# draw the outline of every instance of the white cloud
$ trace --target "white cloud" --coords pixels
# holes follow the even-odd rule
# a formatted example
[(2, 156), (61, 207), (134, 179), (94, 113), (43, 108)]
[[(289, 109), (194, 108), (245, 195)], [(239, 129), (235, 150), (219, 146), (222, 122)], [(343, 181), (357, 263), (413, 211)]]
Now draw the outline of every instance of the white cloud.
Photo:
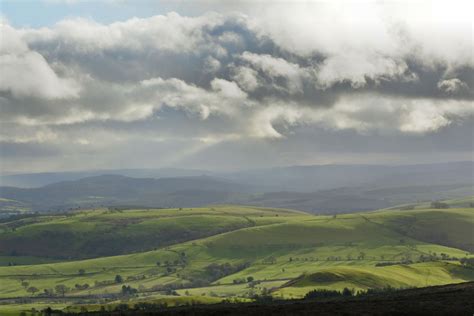
[(264, 1), (252, 9), (253, 23), (262, 36), (266, 35), (273, 39), (283, 49), (301, 56), (323, 55), (326, 59), (319, 67), (321, 81), (328, 84), (345, 80), (351, 80), (354, 86), (364, 85), (364, 77), (375, 79), (382, 77), (388, 78), (401, 76), (407, 69), (404, 59), (411, 58), (428, 67), (434, 68), (444, 65), (451, 71), (466, 66), (473, 67), (472, 48), (473, 39), (472, 26), (472, 14), (474, 10), (472, 1), (456, 1), (449, 3), (444, 1), (388, 2), (366, 1), (299, 1), (292, 3), (285, 2), (269, 5)]
[(0, 24), (0, 33), (2, 36), (0, 43), (0, 91), (7, 91), (11, 93), (16, 97), (36, 97), (48, 99), (77, 98), (80, 90), (80, 86), (74, 79), (68, 78), (62, 78), (58, 76), (42, 55), (29, 49), (26, 43), (22, 40), (17, 31), (2, 21)]
[(0, 142), (6, 142), (18, 144), (31, 143), (49, 143), (56, 142), (59, 137), (57, 133), (46, 127), (30, 129), (24, 127), (20, 129), (11, 128), (14, 130), (10, 130), (2, 135), (0, 135)]
[(222, 114), (231, 115), (237, 111), (242, 106), (248, 104), (246, 93), (241, 90), (234, 82), (230, 82), (222, 79), (214, 79), (211, 83), (212, 91), (208, 91), (204, 89), (188, 84), (182, 80), (174, 79), (164, 80), (161, 78), (155, 78), (143, 81), (141, 85), (154, 91), (154, 97), (149, 101), (159, 107), (164, 106), (185, 110), (190, 113), (197, 113), (202, 119), (206, 119), (212, 114)]
[(439, 100), (383, 96), (383, 95), (356, 94), (343, 97), (338, 100), (334, 107), (325, 111), (323, 121), (327, 121), (329, 126), (341, 129), (354, 129), (362, 133), (366, 133), (372, 130), (387, 131), (394, 131), (410, 133), (426, 133), (436, 131), (443, 127), (452, 123), (456, 120), (463, 120), (468, 119), (474, 115), (474, 103), (470, 101), (454, 100)]
[(254, 69), (247, 67), (239, 66), (241, 67), (236, 67), (232, 69), (233, 73), (232, 75), (232, 79), (236, 81), (240, 87), (246, 91), (250, 91), (249, 92), (253, 91), (259, 87), (260, 85), (258, 77), (258, 73)]
[(299, 65), (289, 62), (282, 58), (276, 58), (267, 54), (260, 55), (249, 52), (244, 52), (240, 58), (272, 79), (276, 79), (281, 78), (285, 79), (285, 84), (283, 85), (273, 81), (271, 84), (278, 89), (282, 89), (288, 91), (290, 94), (303, 93), (303, 81), (309, 77), (309, 72), (305, 69), (300, 68)]
[(344, 56), (336, 56), (327, 58), (319, 67), (319, 71), (317, 75), (318, 81), (318, 87), (327, 88), (338, 82), (349, 81), (354, 88), (359, 88), (367, 85), (367, 79), (370, 79), (377, 84), (384, 80), (412, 81), (417, 79), (416, 75), (409, 72), (407, 64), (402, 60), (395, 60), (380, 56), (374, 56), (371, 58), (361, 55), (348, 55)]
[(180, 53), (191, 53), (200, 49), (211, 50), (217, 46), (207, 40), (204, 29), (213, 27), (221, 23), (224, 17), (216, 14), (208, 14), (194, 18), (181, 16), (175, 13), (170, 13), (166, 15), (159, 15), (148, 18), (133, 18), (123, 22), (117, 22), (106, 25), (82, 18), (68, 19), (58, 22), (53, 28), (29, 29), (23, 30), (23, 36), (29, 44), (44, 43), (60, 43), (64, 48), (80, 54), (99, 54), (109, 50), (150, 51), (164, 51)]
[(465, 120), (471, 120), (474, 116), (474, 103), (470, 101), (418, 99), (392, 97), (380, 95), (361, 94), (353, 94), (339, 98), (333, 107), (328, 108), (303, 106), (292, 103), (286, 103), (276, 100), (268, 102), (268, 106), (257, 112), (254, 118), (250, 133), (257, 137), (282, 138), (283, 134), (276, 129), (276, 125), (282, 126), (311, 125), (337, 130), (353, 130), (362, 134), (369, 134), (375, 132), (389, 133), (420, 134), (434, 132), (455, 122), (461, 122)]

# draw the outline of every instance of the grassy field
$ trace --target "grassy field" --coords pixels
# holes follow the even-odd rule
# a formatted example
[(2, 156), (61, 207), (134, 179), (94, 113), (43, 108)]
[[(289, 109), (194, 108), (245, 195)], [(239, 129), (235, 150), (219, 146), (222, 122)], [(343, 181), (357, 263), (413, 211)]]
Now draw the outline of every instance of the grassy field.
[[(216, 208), (131, 210), (124, 211), (118, 210), (99, 209), (92, 211), (80, 211), (66, 215), (34, 216), (0, 224), (0, 255), (7, 256), (20, 256), (39, 257), (53, 259), (80, 259), (107, 256), (151, 250), (165, 246), (247, 227), (269, 223), (260, 217), (268, 217), (268, 210), (264, 209), (240, 207), (220, 207)], [(284, 217), (301, 215), (301, 213), (282, 210), (274, 210), (270, 215)], [(279, 221), (272, 218), (270, 221)]]
[[(79, 241), (73, 238), (70, 247), (76, 251), (83, 245), (82, 241), (98, 238), (93, 229), (107, 227), (123, 243), (135, 244), (141, 238), (155, 239), (156, 245), (153, 250), (139, 251), (140, 247), (124, 247), (133, 253), (82, 260), (0, 267), (0, 298), (11, 304), (0, 306), (0, 311), (15, 310), (15, 298), (37, 299), (45, 291), (54, 291), (56, 286), (63, 285), (68, 289), (57, 306), (77, 308), (80, 300), (95, 298), (87, 306), (111, 306), (120, 302), (155, 299), (170, 304), (179, 304), (192, 301), (213, 302), (229, 299), (248, 300), (256, 294), (267, 294), (280, 298), (298, 298), (315, 288), (343, 290), (344, 286), (356, 290), (391, 286), (397, 288), (418, 287), (455, 283), (474, 280), (474, 270), (459, 263), (455, 258), (471, 257), (473, 246), (474, 208), (390, 210), (331, 216), (316, 216), (296, 211), (236, 206), (218, 206), (206, 208), (190, 209), (109, 211), (101, 210), (79, 212), (71, 216), (45, 216), (4, 223), (1, 241), (22, 236), (30, 242), (47, 231), (72, 231)], [(138, 290), (135, 295), (119, 295), (124, 284)], [(183, 243), (177, 236), (187, 235)], [(42, 305), (45, 301), (28, 303)], [(37, 288), (38, 292), (31, 292), (31, 287)], [(37, 260), (43, 257), (38, 253)]]

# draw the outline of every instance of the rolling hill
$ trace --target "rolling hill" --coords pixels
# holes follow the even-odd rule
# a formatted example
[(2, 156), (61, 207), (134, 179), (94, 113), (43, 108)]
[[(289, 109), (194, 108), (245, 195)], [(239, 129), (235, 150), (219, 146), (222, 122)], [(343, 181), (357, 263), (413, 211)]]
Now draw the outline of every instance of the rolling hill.
[[(472, 257), (474, 208), (387, 210), (332, 216), (317, 216), (292, 210), (233, 206), (217, 206), (205, 208), (130, 210), (100, 210), (78, 211), (67, 215), (34, 217), (2, 223), (0, 245), (21, 242), (22, 238), (33, 247), (22, 251), (34, 251), (35, 246), (43, 251), (28, 253), (31, 265), (13, 265), (23, 257), (4, 257), (12, 266), (0, 267), (0, 298), (7, 300), (17, 297), (37, 297), (47, 301), (50, 294), (59, 284), (67, 288), (63, 301), (72, 306), (85, 298), (105, 304), (117, 304), (123, 299), (122, 288), (125, 284), (139, 291), (131, 300), (162, 301), (181, 304), (188, 300), (213, 302), (225, 299), (248, 300), (256, 294), (267, 293), (276, 298), (300, 298), (311, 290), (319, 288), (341, 290), (345, 287), (361, 290), (391, 286), (396, 288), (419, 287), (463, 282), (474, 280), (474, 269), (460, 262), (461, 258)], [(40, 263), (49, 250), (48, 256), (55, 252), (73, 254), (80, 250), (84, 257), (101, 256), (85, 260), (69, 259), (62, 262)], [(43, 240), (39, 236), (47, 236), (53, 231), (71, 231), (71, 240), (60, 237)], [(123, 246), (122, 255), (104, 256), (101, 251), (119, 249), (112, 246), (115, 239)], [(100, 239), (100, 235), (106, 235), (99, 227), (106, 227), (109, 232), (108, 239)], [(41, 248), (43, 243), (51, 244), (51, 249)], [(32, 287), (38, 289), (38, 293), (27, 292)], [(175, 236), (187, 236), (186, 241)]]

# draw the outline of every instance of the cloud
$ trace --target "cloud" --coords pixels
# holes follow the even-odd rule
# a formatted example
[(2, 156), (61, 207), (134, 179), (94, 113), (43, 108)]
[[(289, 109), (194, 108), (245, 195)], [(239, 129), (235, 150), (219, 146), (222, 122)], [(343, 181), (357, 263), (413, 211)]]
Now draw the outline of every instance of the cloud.
[[(203, 49), (209, 51), (215, 48), (213, 42), (207, 37), (206, 30), (211, 29), (222, 23), (223, 16), (211, 13), (197, 17), (185, 17), (172, 12), (166, 15), (159, 15), (144, 19), (133, 18), (123, 22), (115, 22), (107, 25), (98, 23), (92, 20), (81, 18), (66, 19), (59, 22), (52, 28), (45, 28), (24, 30), (23, 35), (30, 45), (50, 45), (54, 46), (63, 45), (65, 50), (79, 54), (99, 54), (115, 50), (119, 51), (140, 52), (146, 51), (151, 52), (157, 51), (166, 52), (193, 53), (193, 51)], [(215, 38), (215, 42), (219, 42), (219, 38)]]
[[(306, 78), (310, 78), (308, 71), (299, 67), (299, 65), (289, 62), (282, 58), (276, 58), (267, 54), (256, 54), (248, 52), (244, 52), (240, 58), (255, 68), (268, 78), (270, 82), (269, 84), (273, 86), (277, 89), (282, 89), (288, 91), (289, 94), (303, 93), (303, 82)], [(278, 83), (278, 79), (283, 79), (283, 83)], [(247, 73), (247, 77), (252, 74)]]
[[(377, 136), (390, 138), (418, 140), (471, 124), (473, 117), (473, 94), (472, 31), (462, 9), (470, 6), (448, 9), (445, 17), (439, 4), (433, 4), (432, 19), (423, 18), (427, 3), (421, 2), (413, 5), (413, 12), (404, 5), (374, 2), (355, 3), (335, 2), (303, 2), (269, 5), (264, 2), (251, 3), (253, 11), (244, 2), (231, 5), (235, 12), (220, 8), (220, 13), (208, 13), (185, 16), (175, 13), (106, 24), (83, 18), (68, 18), (49, 28), (15, 28), (2, 19), (2, 41), (0, 47), (0, 124), (9, 127), (0, 129), (0, 144), (15, 144), (8, 148), (38, 144), (71, 154), (95, 150), (105, 157), (147, 142), (191, 156), (223, 144), (270, 142), (274, 146), (296, 142), (301, 133), (314, 129), (330, 140), (332, 135), (358, 135), (358, 140)], [(318, 135), (312, 135), (320, 143), (326, 142)], [(175, 155), (169, 161), (179, 160)]]
[(260, 85), (257, 71), (251, 68), (247, 67), (239, 66), (241, 67), (236, 67), (232, 69), (233, 73), (231, 77), (236, 82), (237, 82), (240, 87), (246, 91), (250, 92), (256, 90)]
[(77, 98), (80, 90), (79, 84), (73, 79), (59, 77), (42, 55), (35, 51), (30, 50), (27, 45), (21, 38), (16, 30), (1, 21), (0, 24), (0, 32), (2, 35), (2, 40), (0, 43), (0, 68), (2, 73), (0, 76), (0, 91), (11, 93), (15, 98), (28, 97), (35, 97), (49, 99)]
[(442, 91), (447, 94), (455, 94), (469, 89), (467, 84), (459, 79), (457, 78), (451, 78), (453, 79), (448, 79), (438, 82), (437, 87)]
[(255, 115), (252, 127), (252, 135), (259, 137), (280, 138), (285, 136), (279, 129), (286, 131), (289, 127), (299, 125), (315, 125), (327, 130), (351, 130), (362, 134), (381, 133), (386, 135), (393, 134), (423, 134), (436, 131), (456, 122), (460, 123), (474, 119), (474, 105), (471, 101), (416, 99), (395, 97), (390, 97), (379, 95), (355, 93), (351, 95), (342, 97), (330, 108), (321, 108), (307, 107), (295, 104), (283, 104), (276, 100)]

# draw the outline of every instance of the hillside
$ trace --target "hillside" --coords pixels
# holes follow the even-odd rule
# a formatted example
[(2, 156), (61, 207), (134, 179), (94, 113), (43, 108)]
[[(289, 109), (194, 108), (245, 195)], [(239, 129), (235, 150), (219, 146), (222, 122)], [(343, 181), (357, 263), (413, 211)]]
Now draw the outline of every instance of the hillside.
[[(417, 287), (463, 282), (474, 280), (474, 269), (459, 262), (461, 258), (472, 256), (474, 208), (390, 210), (331, 216), (316, 216), (288, 210), (225, 206), (211, 208), (158, 210), (84, 211), (67, 216), (43, 216), (5, 223), (1, 238), (15, 238), (17, 243), (23, 236), (26, 244), (31, 243), (39, 248), (44, 242), (37, 236), (45, 236), (44, 231), (72, 231), (71, 238), (65, 242), (50, 239), (51, 247), (41, 251), (68, 251), (66, 244), (74, 250), (87, 249), (85, 240), (97, 240), (104, 245), (96, 249), (114, 249), (106, 243), (115, 238), (130, 254), (102, 257), (93, 259), (0, 267), (0, 298), (31, 297), (29, 288), (34, 287), (41, 293), (54, 293), (56, 285), (64, 285), (67, 290), (64, 300), (73, 306), (85, 296), (94, 301), (108, 296), (111, 304), (122, 299), (121, 288), (126, 285), (138, 290), (132, 301), (140, 300), (181, 303), (187, 300), (202, 301), (207, 298), (216, 301), (227, 299), (247, 300), (256, 294), (267, 293), (276, 298), (301, 298), (312, 289), (319, 288), (341, 290), (345, 287), (361, 290), (391, 286), (396, 288)], [(109, 241), (100, 240), (100, 227), (109, 227)], [(44, 259), (40, 253), (30, 253), (30, 263)], [(155, 246), (156, 250), (140, 252), (146, 246)], [(186, 241), (174, 238), (184, 234), (190, 239)], [(7, 257), (12, 263), (23, 257)], [(156, 244), (146, 244), (144, 240), (153, 240)], [(14, 232), (10, 231), (13, 225), (19, 225)], [(436, 232), (434, 240), (429, 232)], [(96, 235), (92, 233), (93, 229), (99, 229)], [(99, 254), (95, 251), (83, 254)]]
[(0, 223), (0, 256), (30, 256), (54, 259), (88, 258), (115, 255), (150, 250), (186, 241), (205, 237), (242, 228), (260, 225), (260, 216), (269, 215), (282, 217), (301, 215), (301, 212), (292, 211), (263, 209), (247, 207), (218, 207), (214, 208), (174, 209), (170, 210), (158, 209), (136, 210), (99, 209), (92, 211), (78, 211), (66, 214), (45, 216), (34, 216)]

